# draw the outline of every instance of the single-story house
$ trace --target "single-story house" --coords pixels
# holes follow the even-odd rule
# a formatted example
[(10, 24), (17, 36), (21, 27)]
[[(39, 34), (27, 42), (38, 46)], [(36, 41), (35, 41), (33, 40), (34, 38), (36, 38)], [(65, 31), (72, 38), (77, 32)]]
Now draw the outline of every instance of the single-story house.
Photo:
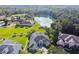
[(29, 20), (25, 20), (19, 19), (20, 20), (16, 21), (20, 23), (16, 25), (23, 27), (28, 27), (26, 26), (30, 27), (33, 26), (34, 22), (33, 22)]
[(7, 17), (5, 18), (9, 21), (11, 21), (12, 17)]
[(0, 21), (0, 27), (4, 27), (2, 26), (6, 24), (5, 23), (4, 21)]
[(17, 44), (17, 43), (11, 40), (5, 40), (0, 46), (0, 54), (18, 54), (21, 49), (22, 44), (21, 46), (21, 44)]
[(55, 43), (59, 46), (65, 48), (70, 48), (76, 46), (78, 46), (79, 48), (79, 37), (74, 35), (66, 34), (62, 33), (64, 34), (60, 34), (58, 37), (58, 41)]
[(17, 16), (11, 16), (11, 21), (15, 22), (21, 18)]
[(29, 51), (33, 51), (39, 49), (41, 49), (43, 47), (48, 48), (49, 47), (51, 43), (49, 37), (43, 33), (35, 32), (31, 34), (30, 38), (29, 47)]
[(6, 19), (6, 16), (4, 15), (0, 15), (0, 20), (2, 20)]
[(14, 50), (12, 45), (0, 45), (0, 54), (9, 54), (13, 53)]

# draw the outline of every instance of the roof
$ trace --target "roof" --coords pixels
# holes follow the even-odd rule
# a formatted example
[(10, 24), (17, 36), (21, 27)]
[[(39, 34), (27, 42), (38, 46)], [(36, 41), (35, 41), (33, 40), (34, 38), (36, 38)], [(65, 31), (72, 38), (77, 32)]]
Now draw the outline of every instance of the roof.
[(4, 21), (0, 21), (0, 28), (6, 27), (5, 26), (4, 27), (5, 23)]
[(31, 21), (19, 19), (18, 21), (20, 26), (32, 26), (34, 23)]
[(10, 20), (11, 20), (11, 17), (8, 17), (5, 19)]
[(74, 35), (66, 34), (62, 34), (58, 36), (58, 38), (68, 42), (70, 40), (71, 40), (72, 37), (76, 43), (79, 43), (79, 37)]
[(12, 46), (10, 45), (0, 45), (0, 54), (11, 54), (14, 50)]
[(0, 25), (4, 25), (6, 23), (4, 21), (0, 21)]
[(49, 47), (50, 43), (51, 45), (49, 37), (43, 33), (34, 32), (34, 34), (33, 32), (31, 36), (30, 36), (29, 49), (30, 50), (34, 50), (44, 47)]
[(3, 20), (7, 17), (5, 15), (1, 15), (0, 18), (0, 20)]
[[(22, 45), (15, 42), (11, 40), (5, 40), (0, 46), (1, 52), (0, 50), (0, 53), (4, 53), (2, 51), (5, 50), (3, 51), (8, 51), (4, 54), (17, 54), (20, 52), (18, 51), (22, 49), (21, 48)], [(9, 53), (8, 52), (9, 50), (11, 52)]]
[(62, 34), (58, 36), (57, 46), (58, 45), (64, 46), (68, 44), (69, 44), (69, 48), (70, 47), (74, 45), (78, 45), (79, 47), (79, 37), (74, 35), (66, 34)]

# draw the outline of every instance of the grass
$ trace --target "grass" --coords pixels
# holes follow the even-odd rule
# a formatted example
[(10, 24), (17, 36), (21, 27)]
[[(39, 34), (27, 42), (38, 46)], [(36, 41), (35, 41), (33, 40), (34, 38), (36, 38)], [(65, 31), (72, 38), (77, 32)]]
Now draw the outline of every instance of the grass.
[(3, 41), (4, 40), (0, 40), (0, 45)]
[[(41, 26), (37, 23), (36, 23), (31, 27), (22, 27), (24, 28), (17, 27), (17, 28), (14, 26), (6, 28), (0, 28), (0, 37), (5, 38), (12, 40), (13, 40), (18, 43), (22, 44), (24, 48), (23, 48), (25, 51), (28, 46), (29, 38), (28, 37), (29, 33), (33, 32), (31, 31), (40, 32), (44, 32), (46, 31), (42, 28), (40, 28)], [(13, 38), (14, 33), (16, 33), (14, 37)], [(0, 43), (2, 42), (1, 40)], [(20, 35), (21, 35), (21, 36), (20, 37)]]

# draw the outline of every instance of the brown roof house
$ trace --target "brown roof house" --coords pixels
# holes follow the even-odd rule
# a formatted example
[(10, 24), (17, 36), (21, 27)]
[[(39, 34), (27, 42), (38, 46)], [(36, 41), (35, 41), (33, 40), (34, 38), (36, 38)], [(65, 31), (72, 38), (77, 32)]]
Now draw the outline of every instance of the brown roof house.
[(60, 34), (58, 37), (58, 41), (55, 43), (59, 46), (65, 48), (69, 48), (73, 47), (76, 48), (73, 46), (79, 47), (79, 37), (74, 35), (66, 34)]

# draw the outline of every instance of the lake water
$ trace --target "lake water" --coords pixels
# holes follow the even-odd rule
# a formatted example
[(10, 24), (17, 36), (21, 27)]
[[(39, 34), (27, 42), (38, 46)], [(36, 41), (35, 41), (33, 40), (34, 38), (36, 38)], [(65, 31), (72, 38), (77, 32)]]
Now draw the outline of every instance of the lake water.
[(42, 27), (51, 27), (51, 25), (53, 22), (53, 20), (48, 17), (35, 17), (35, 21), (39, 23)]

